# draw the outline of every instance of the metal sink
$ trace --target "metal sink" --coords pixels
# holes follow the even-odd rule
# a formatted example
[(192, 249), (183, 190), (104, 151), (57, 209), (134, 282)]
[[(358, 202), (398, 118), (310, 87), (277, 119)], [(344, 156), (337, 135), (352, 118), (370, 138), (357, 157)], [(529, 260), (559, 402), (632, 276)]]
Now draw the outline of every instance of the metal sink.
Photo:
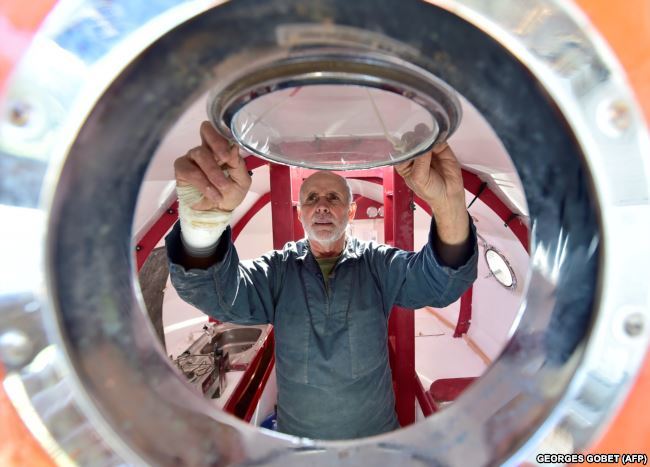
[(220, 349), (229, 355), (229, 370), (244, 370), (250, 363), (252, 359), (263, 343), (270, 330), (270, 325), (261, 325), (245, 326), (226, 323), (224, 324), (213, 324), (207, 328), (200, 345), (194, 344), (194, 349), (199, 348), (198, 353), (203, 354), (211, 354)]
[(225, 389), (225, 380), (224, 376), (227, 371), (241, 371), (246, 369), (262, 346), (271, 329), (271, 325), (264, 325), (244, 326), (232, 324), (217, 324), (211, 323), (204, 326), (202, 335), (186, 350), (175, 359), (176, 365), (190, 382), (195, 386), (207, 397), (219, 397)]
[(251, 348), (258, 340), (262, 333), (262, 329), (258, 328), (234, 328), (220, 331), (201, 349), (201, 353), (209, 353), (213, 351), (215, 347), (223, 350), (231, 355), (243, 352)]

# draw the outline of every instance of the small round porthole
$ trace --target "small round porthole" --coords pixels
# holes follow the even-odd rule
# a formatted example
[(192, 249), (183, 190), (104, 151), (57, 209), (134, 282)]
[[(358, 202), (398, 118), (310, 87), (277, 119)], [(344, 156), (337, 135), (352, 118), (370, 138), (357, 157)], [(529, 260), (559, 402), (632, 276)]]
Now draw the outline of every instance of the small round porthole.
[(492, 276), (504, 287), (514, 289), (516, 286), (516, 275), (504, 255), (493, 247), (488, 247), (485, 252), (485, 259), (489, 270)]
[(460, 104), (452, 89), (432, 74), (412, 64), (382, 54), (328, 49), (295, 54), (264, 63), (245, 73), (225, 79), (211, 93), (208, 103), (208, 114), (216, 128), (225, 136), (235, 140), (250, 153), (277, 163), (315, 169), (336, 170), (363, 169), (394, 164), (414, 157), (449, 137), (458, 126), (461, 116)]

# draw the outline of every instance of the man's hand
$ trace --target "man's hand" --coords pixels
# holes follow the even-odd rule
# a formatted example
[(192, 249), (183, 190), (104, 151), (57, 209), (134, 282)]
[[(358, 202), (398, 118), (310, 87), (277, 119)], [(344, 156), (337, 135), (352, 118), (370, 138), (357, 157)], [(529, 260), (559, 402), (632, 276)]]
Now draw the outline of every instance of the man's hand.
[(469, 225), (468, 216), (465, 204), (465, 194), (460, 164), (451, 149), (446, 143), (442, 143), (423, 155), (395, 166), (396, 171), (403, 177), (406, 183), (413, 191), (417, 195), (431, 207), (436, 223), (439, 243), (436, 248), (445, 263), (451, 266), (461, 265), (468, 253)]
[(419, 197), (430, 205), (434, 211), (442, 209), (446, 210), (452, 207), (461, 206), (464, 212), (465, 195), (461, 169), (460, 165), (453, 152), (447, 143), (442, 143), (423, 155), (405, 162), (396, 165), (395, 169), (404, 179), (406, 183)]
[(243, 159), (239, 155), (238, 146), (231, 146), (228, 141), (219, 134), (207, 120), (201, 124), (200, 131), (202, 145), (189, 150), (186, 155), (179, 158), (174, 163), (176, 182), (178, 186), (191, 185), (203, 194), (203, 199), (191, 208), (201, 211), (215, 209), (223, 211), (232, 211), (242, 202), (251, 185), (251, 179)]

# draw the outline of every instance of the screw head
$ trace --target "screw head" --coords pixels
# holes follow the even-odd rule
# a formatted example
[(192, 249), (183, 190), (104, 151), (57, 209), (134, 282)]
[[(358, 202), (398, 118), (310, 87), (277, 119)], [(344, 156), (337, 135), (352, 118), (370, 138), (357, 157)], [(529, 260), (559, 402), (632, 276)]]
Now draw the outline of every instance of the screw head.
[(32, 355), (33, 349), (33, 344), (27, 335), (22, 331), (15, 329), (10, 329), (0, 334), (0, 359), (5, 362), (6, 365), (16, 367), (24, 365)]
[(632, 337), (638, 336), (643, 332), (644, 324), (644, 316), (640, 313), (636, 312), (627, 316), (624, 321), (624, 329), (626, 334)]
[(31, 118), (33, 111), (32, 107), (29, 103), (21, 101), (15, 101), (10, 104), (9, 110), (9, 121), (14, 125), (19, 127), (23, 127), (27, 125)]
[(633, 118), (632, 114), (632, 110), (627, 102), (622, 99), (612, 99), (604, 102), (599, 105), (597, 111), (597, 121), (600, 128), (604, 133), (611, 137), (618, 137), (622, 135), (631, 127)]

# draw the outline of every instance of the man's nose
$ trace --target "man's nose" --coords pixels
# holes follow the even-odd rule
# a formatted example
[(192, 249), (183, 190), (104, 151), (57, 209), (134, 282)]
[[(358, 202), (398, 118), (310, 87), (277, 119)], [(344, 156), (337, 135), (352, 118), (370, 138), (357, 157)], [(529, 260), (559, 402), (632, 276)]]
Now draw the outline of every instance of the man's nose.
[(328, 212), (329, 210), (329, 203), (325, 197), (319, 197), (319, 198), (316, 205), (316, 211), (319, 212)]

